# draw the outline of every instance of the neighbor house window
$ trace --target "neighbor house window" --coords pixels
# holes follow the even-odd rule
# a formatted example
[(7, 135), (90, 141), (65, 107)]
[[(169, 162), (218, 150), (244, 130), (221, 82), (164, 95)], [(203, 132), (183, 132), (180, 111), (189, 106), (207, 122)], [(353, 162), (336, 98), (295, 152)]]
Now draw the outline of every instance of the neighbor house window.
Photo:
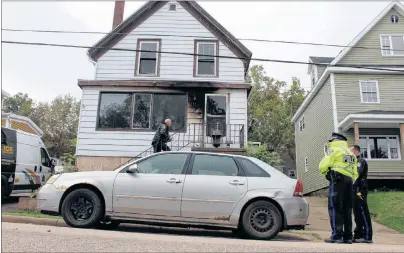
[(401, 159), (400, 155), (399, 136), (360, 136), (360, 140), (359, 145), (361, 149), (361, 157), (367, 159), (395, 160)]
[(376, 81), (360, 81), (360, 85), (361, 101), (363, 103), (379, 103), (380, 101), (379, 91), (378, 86), (378, 82)]
[[(150, 75), (155, 76), (159, 75), (159, 64), (160, 52), (159, 54), (161, 44), (160, 40), (138, 40), (138, 49), (141, 52), (137, 52), (136, 67), (136, 75)], [(145, 52), (149, 50), (151, 52)]]
[(404, 56), (404, 35), (384, 35), (386, 36), (381, 36), (381, 51), (383, 56)]
[(304, 118), (303, 116), (299, 122), (299, 130), (301, 133), (304, 129), (305, 127)]
[(186, 116), (187, 95), (183, 94), (161, 94), (139, 93), (102, 93), (100, 97), (100, 103), (98, 117), (97, 128), (101, 130), (125, 130), (136, 129), (151, 130), (155, 131), (163, 121), (168, 118), (172, 120), (171, 130), (176, 131), (185, 130)]
[(201, 76), (218, 77), (218, 58), (214, 57), (218, 54), (218, 41), (196, 41), (195, 46), (195, 51), (197, 55), (195, 57), (195, 76)]

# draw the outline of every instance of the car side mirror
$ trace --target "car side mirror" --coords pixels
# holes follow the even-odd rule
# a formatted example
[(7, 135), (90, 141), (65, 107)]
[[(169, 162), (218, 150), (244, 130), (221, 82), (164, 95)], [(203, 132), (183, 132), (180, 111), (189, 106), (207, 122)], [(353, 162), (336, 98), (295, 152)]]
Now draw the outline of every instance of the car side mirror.
[(137, 164), (134, 164), (132, 165), (128, 168), (127, 173), (140, 173), (137, 167)]

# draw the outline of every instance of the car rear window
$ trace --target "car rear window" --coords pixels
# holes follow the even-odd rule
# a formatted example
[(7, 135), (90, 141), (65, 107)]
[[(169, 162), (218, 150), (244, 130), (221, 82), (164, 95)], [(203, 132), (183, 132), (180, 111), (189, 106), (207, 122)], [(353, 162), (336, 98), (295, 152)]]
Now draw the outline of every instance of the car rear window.
[(270, 175), (265, 171), (257, 165), (251, 161), (247, 159), (242, 158), (238, 158), (239, 163), (241, 164), (245, 173), (247, 177), (270, 177)]

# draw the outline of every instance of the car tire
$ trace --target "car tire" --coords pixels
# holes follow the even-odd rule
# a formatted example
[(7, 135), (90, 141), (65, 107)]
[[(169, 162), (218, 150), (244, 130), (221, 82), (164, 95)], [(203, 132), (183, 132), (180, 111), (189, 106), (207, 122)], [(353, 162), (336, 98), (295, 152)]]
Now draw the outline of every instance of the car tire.
[(2, 182), (1, 189), (1, 203), (5, 202), (4, 201), (5, 195), (5, 187)]
[(242, 229), (247, 236), (252, 239), (265, 240), (269, 240), (277, 236), (281, 229), (283, 224), (282, 220), (282, 216), (280, 210), (272, 203), (268, 201), (263, 200), (259, 200), (252, 203), (248, 205), (242, 215), (242, 219), (241, 224)]
[(89, 228), (93, 227), (100, 222), (104, 215), (104, 209), (101, 201), (99, 196), (93, 191), (89, 189), (76, 189), (68, 194), (64, 201), (63, 201), (61, 210), (63, 219), (69, 226), (77, 228)]
[(118, 221), (113, 220), (111, 221), (101, 221), (97, 224), (96, 224), (94, 228), (104, 230), (114, 230), (118, 228), (121, 223)]

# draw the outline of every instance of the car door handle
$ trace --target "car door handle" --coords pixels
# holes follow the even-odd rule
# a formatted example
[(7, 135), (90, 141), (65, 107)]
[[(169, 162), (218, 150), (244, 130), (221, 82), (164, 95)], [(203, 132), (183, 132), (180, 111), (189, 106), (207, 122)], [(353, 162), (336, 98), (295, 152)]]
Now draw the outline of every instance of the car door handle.
[(176, 178), (172, 178), (168, 180), (166, 180), (166, 182), (171, 183), (179, 183), (183, 182), (180, 180), (174, 179)]
[(35, 173), (37, 170), (37, 166), (35, 166), (34, 169)]
[(242, 182), (241, 182), (237, 180), (233, 180), (229, 182), (229, 184), (234, 185), (243, 185), (246, 183)]
[(40, 166), (39, 171), (42, 172), (42, 166)]

